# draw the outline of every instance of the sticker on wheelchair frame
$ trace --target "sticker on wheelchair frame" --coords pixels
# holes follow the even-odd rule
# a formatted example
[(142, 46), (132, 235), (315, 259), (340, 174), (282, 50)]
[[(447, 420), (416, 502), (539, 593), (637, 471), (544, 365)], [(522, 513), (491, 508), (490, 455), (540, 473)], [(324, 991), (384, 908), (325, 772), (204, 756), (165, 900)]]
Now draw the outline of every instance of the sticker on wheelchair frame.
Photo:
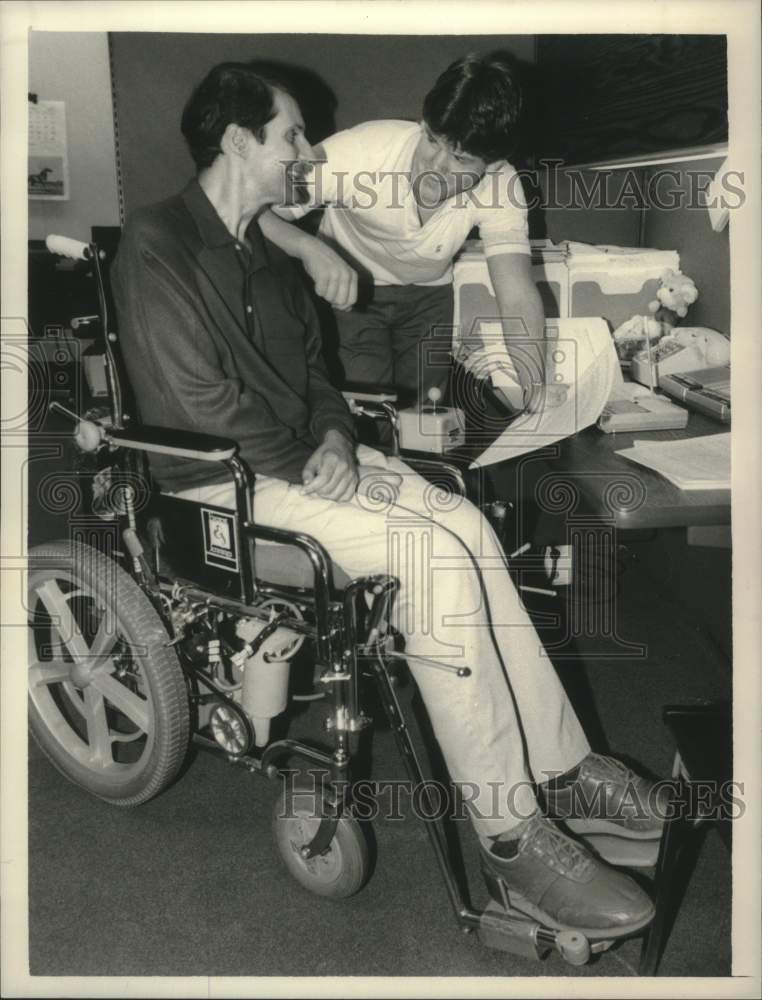
[(239, 567), (236, 534), (235, 515), (203, 508), (201, 510), (204, 534), (205, 564), (237, 573)]

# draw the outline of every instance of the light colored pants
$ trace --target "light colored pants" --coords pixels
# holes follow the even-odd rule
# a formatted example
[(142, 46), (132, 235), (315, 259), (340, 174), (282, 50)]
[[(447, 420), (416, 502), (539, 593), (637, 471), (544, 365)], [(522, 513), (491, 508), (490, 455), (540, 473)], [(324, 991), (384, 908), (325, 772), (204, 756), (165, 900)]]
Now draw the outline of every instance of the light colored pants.
[[(464, 800), (471, 800), (471, 814), (479, 836), (488, 837), (509, 829), (536, 809), (529, 773), (538, 782), (574, 767), (589, 753), (589, 744), (507, 572), (502, 549), (489, 523), (468, 500), (447, 495), (397, 460), (360, 445), (361, 483), (351, 503), (341, 504), (301, 494), (301, 486), (257, 476), (254, 500), (255, 522), (301, 532), (315, 537), (350, 578), (383, 572), (396, 577), (400, 583), (393, 624), (404, 635), (406, 651), (455, 666), (468, 665), (472, 674), (465, 678), (410, 660), (410, 667), (418, 685), (453, 781), (462, 785)], [(182, 492), (181, 497), (234, 507), (232, 486), (223, 484)]]

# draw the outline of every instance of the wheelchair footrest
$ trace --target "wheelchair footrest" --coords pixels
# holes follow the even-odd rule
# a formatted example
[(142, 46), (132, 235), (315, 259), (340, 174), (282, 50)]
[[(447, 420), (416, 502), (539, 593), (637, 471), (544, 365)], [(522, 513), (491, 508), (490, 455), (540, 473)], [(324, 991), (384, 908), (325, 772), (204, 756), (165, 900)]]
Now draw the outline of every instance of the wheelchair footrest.
[(608, 950), (614, 941), (604, 939), (591, 942), (582, 932), (571, 930), (557, 930), (546, 926), (516, 910), (504, 908), (494, 900), (490, 900), (485, 909), (479, 916), (478, 937), (481, 943), (487, 947), (535, 959), (542, 959), (554, 948), (567, 963), (574, 965), (586, 964), (592, 954)]

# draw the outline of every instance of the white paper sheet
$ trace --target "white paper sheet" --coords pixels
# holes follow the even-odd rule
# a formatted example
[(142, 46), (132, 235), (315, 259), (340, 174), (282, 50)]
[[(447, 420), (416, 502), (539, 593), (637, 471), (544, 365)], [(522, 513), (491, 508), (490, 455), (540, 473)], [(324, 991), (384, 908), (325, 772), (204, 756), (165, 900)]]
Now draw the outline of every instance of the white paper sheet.
[(635, 441), (632, 448), (620, 450), (617, 454), (656, 471), (682, 489), (729, 489), (731, 484), (731, 437), (729, 432), (682, 440), (657, 442), (649, 441)]
[[(546, 321), (546, 373), (548, 384), (567, 385), (569, 389), (566, 401), (556, 407), (546, 406), (541, 413), (525, 413), (519, 417), (472, 463), (472, 467), (484, 466), (515, 458), (551, 444), (572, 435), (596, 422), (615, 386), (622, 382), (621, 370), (607, 323), (601, 318), (569, 318)], [(515, 371), (500, 337), (490, 338), (489, 356), (492, 367), (490, 376), (495, 386), (512, 379), (511, 371)], [(486, 364), (481, 364), (486, 375)]]

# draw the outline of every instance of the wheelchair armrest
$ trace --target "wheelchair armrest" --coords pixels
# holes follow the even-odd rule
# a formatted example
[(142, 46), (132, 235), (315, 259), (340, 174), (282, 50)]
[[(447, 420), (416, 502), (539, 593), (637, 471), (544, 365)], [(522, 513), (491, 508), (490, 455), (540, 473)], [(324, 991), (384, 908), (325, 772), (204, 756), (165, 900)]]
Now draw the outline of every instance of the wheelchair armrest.
[(359, 403), (396, 403), (398, 399), (398, 393), (393, 389), (373, 389), (366, 384), (349, 382), (345, 384), (342, 390), (342, 395), (345, 400), (352, 400)]
[(366, 416), (384, 421), (389, 425), (392, 437), (392, 451), (395, 455), (399, 454), (399, 414), (397, 405), (398, 397), (396, 392), (391, 386), (388, 390), (384, 388), (374, 390), (361, 383), (345, 383), (341, 394), (347, 402), (352, 413), (356, 416)]
[(237, 443), (231, 439), (206, 434), (146, 425), (136, 425), (123, 429), (109, 429), (107, 436), (110, 441), (120, 446), (136, 450), (198, 460), (220, 462), (232, 459), (238, 449)]

